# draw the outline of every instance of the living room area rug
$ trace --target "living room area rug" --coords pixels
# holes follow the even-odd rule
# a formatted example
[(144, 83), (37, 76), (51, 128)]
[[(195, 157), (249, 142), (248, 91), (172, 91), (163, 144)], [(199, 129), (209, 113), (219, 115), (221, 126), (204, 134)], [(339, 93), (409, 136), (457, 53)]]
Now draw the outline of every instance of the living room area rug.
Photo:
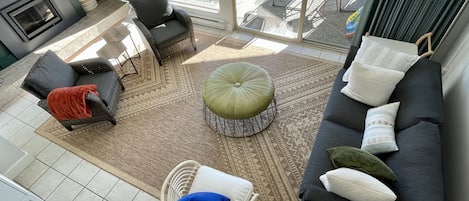
[[(68, 131), (52, 117), (38, 128), (36, 132), (72, 152), (126, 181), (157, 197), (164, 180), (170, 171), (179, 163), (185, 160), (194, 160), (200, 163), (246, 179), (253, 183), (255, 192), (260, 193), (259, 200), (272, 201), (298, 200), (297, 193), (313, 144), (334, 79), (341, 65), (283, 52), (276, 52), (251, 45), (246, 42), (196, 32), (197, 52), (190, 48), (180, 50), (163, 60), (163, 66), (159, 66), (152, 53), (148, 50), (141, 51), (141, 58), (132, 58), (140, 74), (126, 76), (123, 80), (126, 90), (122, 93), (116, 116), (117, 126), (104, 122), (75, 126), (72, 132)], [(273, 79), (278, 110), (277, 115), (271, 126), (262, 132), (246, 138), (233, 138), (218, 134), (207, 126), (203, 117), (202, 86), (209, 73), (221, 65), (239, 61), (249, 62), (265, 69)]]

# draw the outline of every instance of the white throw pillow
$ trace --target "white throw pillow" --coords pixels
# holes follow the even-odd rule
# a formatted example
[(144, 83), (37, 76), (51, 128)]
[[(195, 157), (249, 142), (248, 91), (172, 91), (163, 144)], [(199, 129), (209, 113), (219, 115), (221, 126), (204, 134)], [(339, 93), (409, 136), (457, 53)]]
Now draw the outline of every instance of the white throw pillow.
[(354, 61), (349, 69), (350, 71), (350, 79), (346, 86), (341, 89), (341, 93), (342, 93), (353, 99), (371, 106), (378, 106), (386, 104), (396, 85), (404, 76), (404, 73), (399, 71), (377, 67), (369, 65), (364, 64)]
[(253, 193), (253, 184), (247, 180), (236, 176), (231, 175), (207, 166), (201, 166), (198, 170), (190, 189), (188, 193), (203, 192), (212, 192), (216, 193), (221, 194), (229, 198), (233, 201), (249, 201)]
[(365, 123), (365, 129), (361, 147), (361, 149), (370, 153), (375, 154), (390, 152), (394, 151), (398, 151), (398, 147), (396, 143), (395, 136), (394, 128), (395, 120), (400, 103), (401, 102), (395, 102), (378, 107), (369, 109), (366, 116)]
[[(377, 42), (373, 40), (369, 37), (363, 36), (361, 46), (357, 52), (354, 60), (361, 63), (375, 66), (395, 70), (400, 71), (406, 73), (410, 67), (416, 63), (419, 60), (420, 56), (394, 50)], [(349, 68), (344, 74), (342, 78), (344, 82), (349, 82)]]
[(395, 193), (384, 184), (377, 179), (367, 174), (360, 171), (348, 168), (339, 168), (326, 172), (324, 175), (320, 176), (320, 180), (328, 191), (336, 194), (352, 201), (393, 201), (397, 199)]

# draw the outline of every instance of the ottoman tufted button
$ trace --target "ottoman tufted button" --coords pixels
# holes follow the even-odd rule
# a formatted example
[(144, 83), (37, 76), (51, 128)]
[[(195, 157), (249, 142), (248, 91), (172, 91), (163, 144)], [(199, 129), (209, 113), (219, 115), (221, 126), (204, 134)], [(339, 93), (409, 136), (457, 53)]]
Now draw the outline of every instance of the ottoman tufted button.
[(237, 88), (241, 86), (241, 83), (237, 82), (233, 85)]

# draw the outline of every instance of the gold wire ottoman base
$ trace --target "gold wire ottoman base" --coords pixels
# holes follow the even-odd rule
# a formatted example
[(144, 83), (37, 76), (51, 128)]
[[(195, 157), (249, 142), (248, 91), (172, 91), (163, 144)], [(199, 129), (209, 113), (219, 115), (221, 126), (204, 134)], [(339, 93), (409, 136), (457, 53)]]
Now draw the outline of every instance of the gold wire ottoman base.
[(265, 110), (258, 114), (252, 117), (245, 119), (226, 119), (221, 117), (214, 113), (204, 104), (203, 112), (205, 121), (209, 127), (218, 133), (231, 137), (245, 137), (253, 135), (258, 133), (269, 127), (275, 118), (277, 112), (276, 101), (275, 96), (269, 106)]

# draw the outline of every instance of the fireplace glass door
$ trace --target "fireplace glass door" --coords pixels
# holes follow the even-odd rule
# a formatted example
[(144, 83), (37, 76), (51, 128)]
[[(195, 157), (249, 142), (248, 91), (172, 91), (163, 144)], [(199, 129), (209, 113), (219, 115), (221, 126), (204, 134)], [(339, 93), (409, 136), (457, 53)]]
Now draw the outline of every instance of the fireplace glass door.
[(14, 29), (17, 33), (24, 41), (28, 41), (39, 35), (41, 33), (55, 25), (57, 22), (61, 21), (60, 16), (51, 3), (47, 0), (36, 0), (30, 1), (26, 0), (22, 0), (15, 3), (2, 10), (1, 13), (3, 16)]

